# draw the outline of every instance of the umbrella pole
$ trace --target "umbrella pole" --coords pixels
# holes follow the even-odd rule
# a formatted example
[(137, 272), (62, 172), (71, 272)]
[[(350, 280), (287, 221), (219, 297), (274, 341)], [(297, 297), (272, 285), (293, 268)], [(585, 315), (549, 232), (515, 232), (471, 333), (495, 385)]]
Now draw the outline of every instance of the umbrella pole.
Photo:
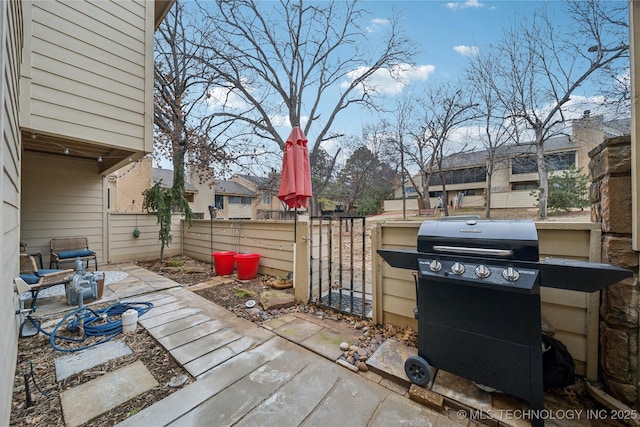
[(296, 260), (297, 256), (296, 252), (297, 238), (297, 206), (295, 207), (294, 216), (294, 232), (293, 253), (293, 263), (292, 282), (295, 289), (295, 282), (294, 278), (296, 277), (296, 267), (297, 269)]

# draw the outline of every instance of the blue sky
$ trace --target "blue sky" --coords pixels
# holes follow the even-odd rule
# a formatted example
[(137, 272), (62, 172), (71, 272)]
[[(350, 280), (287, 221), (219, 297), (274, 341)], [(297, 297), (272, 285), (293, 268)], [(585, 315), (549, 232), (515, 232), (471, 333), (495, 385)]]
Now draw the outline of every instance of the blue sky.
[[(421, 52), (415, 58), (416, 69), (411, 72), (404, 90), (411, 88), (419, 92), (420, 88), (441, 80), (454, 80), (461, 75), (470, 55), (482, 51), (501, 39), (506, 28), (522, 18), (531, 16), (536, 10), (546, 6), (553, 22), (559, 26), (567, 25), (570, 20), (565, 10), (566, 1), (482, 1), (478, 0), (452, 1), (419, 0), (391, 1), (365, 0), (363, 4), (371, 13), (370, 20), (372, 41), (377, 32), (384, 30), (385, 22), (391, 15), (394, 9), (400, 12), (402, 25), (408, 36), (417, 43)], [(371, 115), (354, 109), (337, 120), (336, 127), (356, 134), (367, 121), (371, 122)], [(379, 76), (381, 86), (389, 88), (386, 100), (391, 101), (401, 93), (390, 78)], [(575, 103), (595, 94), (589, 92), (589, 87), (586, 85), (574, 93)], [(580, 115), (585, 106), (576, 107), (576, 118)]]

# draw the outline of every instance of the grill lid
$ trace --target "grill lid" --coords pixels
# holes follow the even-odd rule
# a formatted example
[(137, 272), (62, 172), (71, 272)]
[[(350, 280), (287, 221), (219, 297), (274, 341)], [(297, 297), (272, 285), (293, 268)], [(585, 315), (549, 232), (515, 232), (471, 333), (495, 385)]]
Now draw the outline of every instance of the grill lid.
[(533, 221), (527, 220), (499, 221), (471, 219), (467, 220), (429, 221), (423, 222), (419, 230), (417, 240), (417, 252), (422, 253), (445, 254), (492, 258), (509, 259), (538, 262), (539, 258), (537, 230)]

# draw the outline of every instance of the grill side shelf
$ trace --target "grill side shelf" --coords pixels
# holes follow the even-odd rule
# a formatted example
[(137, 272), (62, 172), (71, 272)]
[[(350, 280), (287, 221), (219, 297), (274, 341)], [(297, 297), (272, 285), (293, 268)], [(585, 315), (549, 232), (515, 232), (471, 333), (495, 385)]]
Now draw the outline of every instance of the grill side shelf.
[(424, 254), (420, 254), (417, 250), (408, 248), (406, 249), (399, 249), (395, 250), (389, 249), (378, 249), (377, 252), (391, 267), (413, 270), (418, 270), (418, 257), (424, 257)]
[(538, 265), (540, 270), (541, 282), (541, 286), (554, 288), (571, 290), (591, 293), (601, 290), (619, 281), (633, 276), (633, 271), (606, 264), (593, 262), (563, 259), (550, 258), (542, 261)]

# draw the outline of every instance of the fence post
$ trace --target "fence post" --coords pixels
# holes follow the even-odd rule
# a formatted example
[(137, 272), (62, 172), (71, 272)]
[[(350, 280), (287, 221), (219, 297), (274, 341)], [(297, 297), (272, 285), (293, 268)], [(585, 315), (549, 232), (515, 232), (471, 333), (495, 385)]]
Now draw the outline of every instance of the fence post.
[(294, 269), (293, 274), (295, 290), (295, 300), (299, 303), (307, 303), (309, 298), (309, 282), (310, 260), (310, 242), (308, 237), (309, 229), (308, 215), (300, 215), (296, 224), (292, 224), (296, 229), (296, 241), (294, 244), (293, 259), (294, 257)]

